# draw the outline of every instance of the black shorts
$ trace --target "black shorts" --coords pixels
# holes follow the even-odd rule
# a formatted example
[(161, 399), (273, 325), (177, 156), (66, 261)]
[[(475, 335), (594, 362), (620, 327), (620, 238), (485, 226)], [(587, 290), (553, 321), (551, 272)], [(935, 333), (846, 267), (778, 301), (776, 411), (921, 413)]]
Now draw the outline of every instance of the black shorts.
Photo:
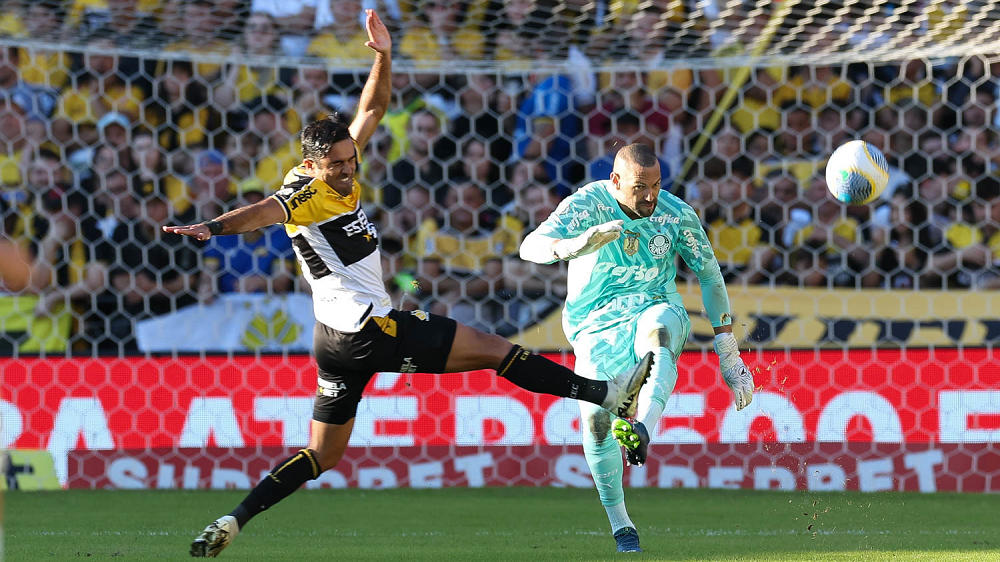
[(343, 424), (355, 417), (364, 389), (376, 372), (427, 373), (444, 373), (458, 324), (454, 320), (422, 311), (405, 312), (393, 310), (383, 318), (370, 318), (359, 332), (352, 333), (337, 331), (319, 322), (314, 325), (314, 350), (318, 368), (318, 384), (314, 407), (313, 419), (328, 424)]

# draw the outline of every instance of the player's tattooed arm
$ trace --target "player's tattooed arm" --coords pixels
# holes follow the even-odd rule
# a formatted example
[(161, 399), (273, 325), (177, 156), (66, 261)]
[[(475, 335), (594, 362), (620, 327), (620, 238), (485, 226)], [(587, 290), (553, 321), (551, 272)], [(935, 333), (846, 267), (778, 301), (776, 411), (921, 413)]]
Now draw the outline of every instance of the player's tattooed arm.
[(214, 235), (228, 235), (254, 231), (260, 228), (285, 221), (286, 213), (281, 203), (271, 197), (254, 204), (239, 208), (224, 214), (212, 220), (197, 224), (184, 226), (162, 226), (164, 232), (189, 236), (201, 241), (207, 240)]

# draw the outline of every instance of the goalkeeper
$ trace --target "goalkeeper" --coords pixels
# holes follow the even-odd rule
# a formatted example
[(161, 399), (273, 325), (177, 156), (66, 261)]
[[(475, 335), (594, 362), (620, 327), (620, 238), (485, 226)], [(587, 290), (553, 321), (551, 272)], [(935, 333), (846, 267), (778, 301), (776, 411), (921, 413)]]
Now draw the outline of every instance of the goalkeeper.
[(565, 199), (554, 213), (521, 243), (520, 258), (541, 264), (569, 259), (568, 286), (562, 325), (576, 355), (576, 373), (604, 381), (649, 352), (654, 354), (654, 366), (648, 382), (639, 394), (637, 418), (633, 420), (613, 419), (610, 411), (589, 403), (580, 403), (585, 455), (620, 552), (640, 552), (638, 534), (624, 507), (623, 463), (616, 439), (625, 447), (629, 464), (641, 465), (645, 462), (651, 432), (655, 430), (678, 376), (676, 361), (690, 333), (690, 322), (675, 284), (675, 256), (679, 254), (699, 279), (704, 305), (716, 333), (714, 347), (719, 356), (723, 379), (733, 391), (737, 410), (744, 408), (752, 400), (753, 378), (739, 355), (738, 344), (732, 333), (729, 299), (720, 268), (698, 217), (689, 205), (661, 188), (660, 165), (653, 151), (643, 144), (631, 144), (617, 151), (610, 180), (592, 182)]

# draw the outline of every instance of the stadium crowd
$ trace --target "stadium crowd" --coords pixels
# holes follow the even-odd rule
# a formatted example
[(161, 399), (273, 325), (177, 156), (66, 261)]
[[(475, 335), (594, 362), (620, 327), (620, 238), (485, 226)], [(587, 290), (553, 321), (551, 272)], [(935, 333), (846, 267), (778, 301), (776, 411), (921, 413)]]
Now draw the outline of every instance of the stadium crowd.
[[(616, 146), (646, 142), (659, 153), (666, 186), (701, 213), (728, 282), (804, 287), (993, 289), (1000, 286), (1000, 148), (997, 106), (1000, 63), (981, 57), (873, 65), (756, 68), (718, 128), (704, 128), (729, 86), (735, 69), (693, 70), (666, 64), (672, 55), (671, 31), (685, 18), (682, 8), (637, 10), (635, 2), (562, 2), (570, 12), (582, 4), (606, 7), (605, 13), (559, 14), (587, 25), (545, 27), (552, 9), (545, 1), (360, 0), (45, 0), (0, 4), (0, 137), (0, 208), (3, 235), (30, 250), (33, 281), (22, 293), (37, 294), (36, 316), (72, 310), (71, 349), (113, 353), (135, 350), (134, 323), (230, 292), (278, 294), (306, 290), (280, 226), (239, 237), (218, 237), (205, 244), (158, 232), (161, 225), (198, 222), (266, 197), (301, 158), (297, 135), (303, 124), (337, 110), (352, 113), (371, 57), (360, 18), (363, 7), (377, 6), (398, 35), (393, 105), (360, 162), (366, 212), (378, 223), (388, 288), (403, 308), (426, 308), (488, 331), (512, 334), (559, 305), (565, 293), (565, 268), (529, 265), (516, 258), (519, 241), (585, 181), (607, 178)], [(847, 208), (827, 196), (823, 161), (836, 146), (854, 137), (881, 147), (891, 164), (890, 185), (880, 202)], [(452, 61), (484, 61), (503, 64), (444, 72)], [(648, 71), (607, 70), (622, 61), (647, 67)], [(702, 134), (710, 139), (698, 153), (692, 152)], [(58, 50), (25, 39), (59, 42)]]

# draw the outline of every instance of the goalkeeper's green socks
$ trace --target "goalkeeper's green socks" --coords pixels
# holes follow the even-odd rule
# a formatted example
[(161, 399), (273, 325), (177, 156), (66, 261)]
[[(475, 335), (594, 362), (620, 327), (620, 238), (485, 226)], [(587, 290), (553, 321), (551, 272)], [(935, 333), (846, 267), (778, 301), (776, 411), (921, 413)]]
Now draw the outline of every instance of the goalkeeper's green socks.
[(613, 532), (626, 527), (634, 527), (625, 510), (623, 482), (623, 463), (621, 450), (617, 442), (612, 436), (610, 431), (612, 418), (610, 412), (597, 406), (580, 402), (583, 450), (602, 504), (606, 509)]
[(497, 368), (497, 375), (507, 379), (514, 384), (529, 391), (576, 399), (594, 404), (601, 404), (608, 395), (608, 383), (604, 381), (591, 380), (578, 375), (571, 370), (539, 355), (531, 353), (516, 344)]
[(264, 478), (258, 484), (230, 514), (237, 519), (240, 530), (253, 517), (277, 503), (298, 489), (306, 482), (316, 478), (320, 475), (321, 471), (312, 451), (308, 449), (302, 449), (297, 454), (282, 462)]

